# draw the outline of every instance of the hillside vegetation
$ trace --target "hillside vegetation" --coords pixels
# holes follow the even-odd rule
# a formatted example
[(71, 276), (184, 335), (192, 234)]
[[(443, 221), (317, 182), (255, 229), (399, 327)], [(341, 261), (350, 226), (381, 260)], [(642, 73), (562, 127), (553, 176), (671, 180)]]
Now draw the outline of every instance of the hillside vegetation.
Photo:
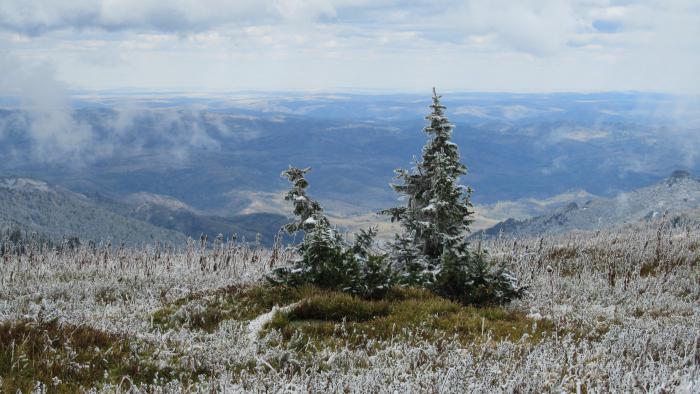
[(122, 215), (94, 202), (86, 196), (61, 188), (55, 188), (44, 182), (25, 178), (0, 178), (0, 230), (13, 230), (18, 229), (31, 234), (35, 232), (44, 237), (59, 240), (65, 236), (73, 236), (85, 240), (124, 242), (131, 245), (150, 244), (159, 241), (181, 244), (187, 239), (184, 234), (158, 227), (146, 222)]
[(0, 179), (0, 232), (12, 232), (17, 230), (28, 236), (34, 233), (39, 237), (59, 242), (65, 237), (76, 237), (84, 242), (89, 241), (137, 246), (162, 242), (180, 246), (189, 238), (198, 239), (205, 233), (212, 241), (220, 234), (227, 239), (237, 237), (239, 241), (260, 242), (271, 247), (280, 227), (286, 220), (282, 215), (270, 213), (255, 213), (225, 217), (204, 214), (179, 201), (162, 196), (145, 193), (130, 196), (121, 202), (98, 194), (86, 195), (30, 178), (6, 177)]

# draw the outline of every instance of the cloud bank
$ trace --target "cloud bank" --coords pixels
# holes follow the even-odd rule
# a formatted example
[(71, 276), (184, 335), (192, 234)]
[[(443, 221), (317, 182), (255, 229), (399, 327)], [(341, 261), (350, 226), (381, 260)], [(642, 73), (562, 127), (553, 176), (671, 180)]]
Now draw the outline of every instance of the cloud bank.
[(13, 155), (15, 160), (29, 159), (33, 161), (44, 162), (68, 159), (73, 156), (78, 157), (88, 157), (103, 153), (95, 150), (84, 152), (85, 147), (94, 146), (92, 130), (90, 126), (75, 119), (70, 108), (66, 86), (55, 78), (54, 71), (49, 65), (43, 64), (27, 65), (6, 54), (0, 58), (0, 73), (3, 77), (0, 81), (0, 93), (13, 94), (18, 98), (22, 113), (10, 119), (6, 119), (0, 131), (0, 137), (9, 134), (10, 121), (16, 129), (22, 130), (24, 139), (31, 141), (33, 147), (28, 158)]
[(313, 20), (320, 16), (333, 16), (335, 12), (332, 4), (326, 0), (308, 1), (284, 0), (265, 2), (245, 0), (237, 1), (213, 0), (103, 0), (80, 2), (69, 0), (22, 0), (20, 1), (7, 1), (0, 5), (0, 26), (8, 30), (34, 36), (53, 31), (70, 29), (75, 30), (100, 29), (105, 31), (144, 30), (155, 32), (186, 32), (207, 31), (223, 25), (253, 25), (259, 23), (276, 23), (287, 20)]
[(0, 113), (0, 158), (7, 164), (19, 166), (29, 164), (57, 164), (75, 168), (90, 165), (101, 159), (147, 155), (167, 166), (186, 165), (193, 151), (215, 151), (221, 147), (215, 137), (232, 133), (219, 118), (208, 119), (205, 113), (196, 108), (157, 110), (138, 108), (131, 105), (121, 105), (102, 110), (89, 110), (82, 113), (71, 105), (70, 95), (65, 83), (58, 80), (52, 67), (44, 63), (29, 63), (8, 54), (0, 58), (0, 96), (12, 97), (16, 104), (9, 106), (7, 113)]
[(561, 91), (644, 90), (699, 94), (700, 88), (696, 70), (700, 68), (700, 3), (694, 0), (640, 1), (595, 0), (531, 0), (517, 1), (495, 0), (402, 1), (394, 0), (234, 0), (99, 0), (84, 2), (65, 0), (5, 0), (0, 3), (0, 41), (6, 49), (25, 59), (53, 63), (58, 76), (74, 87), (94, 89), (133, 87), (149, 89), (349, 89), (424, 90), (435, 84), (454, 90), (525, 91)]

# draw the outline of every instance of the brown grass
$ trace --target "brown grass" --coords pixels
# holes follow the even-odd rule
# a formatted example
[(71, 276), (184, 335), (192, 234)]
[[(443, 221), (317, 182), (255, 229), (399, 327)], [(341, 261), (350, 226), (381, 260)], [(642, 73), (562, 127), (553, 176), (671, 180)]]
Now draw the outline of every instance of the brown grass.
[(168, 379), (189, 379), (193, 376), (189, 373), (181, 373), (171, 368), (159, 368), (149, 361), (152, 349), (146, 344), (137, 342), (125, 336), (109, 333), (85, 326), (76, 326), (69, 324), (62, 324), (55, 321), (46, 322), (19, 321), (0, 324), (0, 374), (2, 378), (1, 391), (5, 393), (30, 392), (39, 381), (47, 386), (49, 392), (64, 393), (72, 393), (107, 383), (118, 384), (123, 383), (126, 389), (133, 383), (151, 383), (157, 376)]

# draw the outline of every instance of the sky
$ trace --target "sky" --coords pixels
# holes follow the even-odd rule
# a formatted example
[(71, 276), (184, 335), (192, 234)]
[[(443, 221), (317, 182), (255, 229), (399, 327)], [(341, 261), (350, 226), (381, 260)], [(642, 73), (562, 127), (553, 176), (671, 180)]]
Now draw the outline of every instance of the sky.
[(509, 92), (594, 91), (646, 91), (700, 95), (700, 0), (519, 0), (463, 0), (459, 1), (417, 0), (90, 0), (1, 0), (0, 5), (0, 92), (28, 88), (41, 89), (44, 84), (60, 84), (61, 89), (88, 90), (235, 90), (424, 91), (437, 84), (443, 91), (505, 91)]

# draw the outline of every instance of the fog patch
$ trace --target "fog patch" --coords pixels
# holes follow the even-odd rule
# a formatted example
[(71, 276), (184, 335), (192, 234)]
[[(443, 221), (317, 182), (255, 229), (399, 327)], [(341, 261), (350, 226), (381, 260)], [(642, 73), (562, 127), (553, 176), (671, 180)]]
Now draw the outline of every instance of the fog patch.
[(610, 133), (607, 131), (598, 129), (576, 128), (562, 127), (564, 128), (558, 128), (552, 131), (550, 135), (550, 142), (553, 143), (564, 141), (586, 142), (597, 139), (604, 139), (609, 137)]
[(55, 71), (48, 63), (31, 63), (5, 53), (0, 59), (0, 96), (10, 97), (15, 104), (0, 117), (0, 151), (9, 166), (22, 164), (59, 165), (69, 167), (86, 167), (102, 159), (144, 156), (166, 165), (173, 164), (182, 165), (190, 159), (193, 151), (214, 151), (220, 149), (220, 142), (214, 137), (231, 135), (233, 131), (221, 120), (213, 121), (217, 116), (207, 117), (204, 110), (189, 108), (145, 109), (129, 102), (102, 110), (77, 110), (73, 108), (67, 86), (56, 77)]
[[(24, 64), (8, 54), (4, 54), (0, 60), (0, 75), (4, 75), (0, 83), (0, 94), (18, 97), (19, 108), (22, 112), (20, 123), (24, 123), (22, 130), (24, 135), (31, 143), (31, 149), (28, 153), (33, 161), (46, 163), (60, 160), (71, 166), (82, 165), (94, 157), (102, 154), (102, 148), (94, 144), (95, 135), (90, 125), (84, 122), (76, 120), (72, 115), (66, 86), (56, 79), (54, 70), (49, 64)], [(9, 123), (5, 122), (1, 126), (0, 137), (6, 139), (10, 137)]]

